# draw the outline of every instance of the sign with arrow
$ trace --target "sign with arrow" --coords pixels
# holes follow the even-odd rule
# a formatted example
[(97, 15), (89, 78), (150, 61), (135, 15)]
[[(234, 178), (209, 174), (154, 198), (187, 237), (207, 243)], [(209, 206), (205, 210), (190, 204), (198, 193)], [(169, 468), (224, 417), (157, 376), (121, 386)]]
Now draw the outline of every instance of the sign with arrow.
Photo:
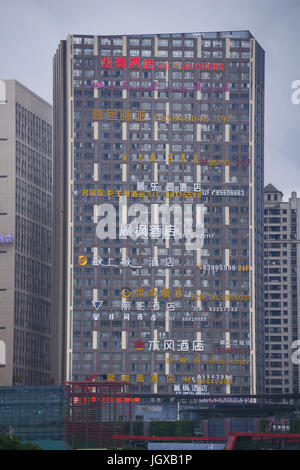
[(103, 301), (94, 301), (93, 299), (92, 303), (93, 307), (97, 310), (100, 308), (101, 305), (102, 307)]

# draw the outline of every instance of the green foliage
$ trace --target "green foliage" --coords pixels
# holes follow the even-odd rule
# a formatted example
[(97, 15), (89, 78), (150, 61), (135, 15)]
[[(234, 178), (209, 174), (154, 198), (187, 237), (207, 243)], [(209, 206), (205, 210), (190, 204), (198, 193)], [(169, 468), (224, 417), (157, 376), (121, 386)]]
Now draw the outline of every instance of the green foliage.
[(131, 430), (131, 423), (129, 422), (124, 422), (124, 434), (127, 435), (133, 434), (134, 435), (143, 435), (144, 429), (144, 422), (142, 421), (134, 421), (132, 425), (132, 433)]
[(125, 422), (124, 425), (124, 433), (125, 435), (129, 435), (130, 433), (130, 422)]
[(251, 440), (251, 438), (243, 437), (238, 437), (238, 438), (235, 445), (234, 450), (271, 450), (280, 449), (280, 444), (269, 441), (261, 440)]
[(121, 449), (124, 450), (133, 450), (138, 451), (147, 449), (146, 448), (146, 444), (139, 444), (134, 447), (130, 446), (125, 446)]
[(300, 420), (296, 418), (292, 418), (294, 419), (290, 419), (290, 428), (291, 426), (290, 432), (295, 433), (300, 433)]
[(1, 434), (0, 437), (0, 450), (43, 450), (40, 446), (30, 443), (22, 443), (20, 439), (15, 436), (10, 437), (6, 435)]
[(177, 436), (192, 437), (194, 434), (194, 423), (191, 421), (185, 420), (183, 421), (176, 421), (175, 436)]
[(151, 421), (149, 431), (150, 436), (177, 436), (192, 437), (194, 434), (194, 425), (193, 421), (185, 420), (183, 421)]
[(144, 423), (140, 421), (137, 421), (133, 422), (133, 434), (136, 435), (143, 435), (144, 425)]
[(260, 428), (260, 432), (266, 432), (265, 429), (268, 423), (268, 420), (266, 419), (261, 419), (259, 424)]

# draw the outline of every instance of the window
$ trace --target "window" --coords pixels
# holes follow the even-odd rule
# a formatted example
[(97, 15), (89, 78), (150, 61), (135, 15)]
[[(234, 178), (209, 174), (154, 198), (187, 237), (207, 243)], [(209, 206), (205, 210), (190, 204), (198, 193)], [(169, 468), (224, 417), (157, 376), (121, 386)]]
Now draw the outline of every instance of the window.
[(166, 39), (158, 39), (158, 46), (160, 46), (167, 47), (168, 45), (168, 40)]
[(113, 41), (113, 45), (118, 46), (122, 45), (123, 43), (122, 38), (114, 38)]
[(132, 49), (131, 51), (130, 49), (130, 54), (128, 54), (132, 57), (138, 57), (139, 55), (139, 50)]
[(129, 44), (132, 46), (138, 46), (139, 44), (139, 39), (129, 39)]
[(108, 38), (101, 38), (101, 45), (109, 45), (111, 44), (111, 40)]

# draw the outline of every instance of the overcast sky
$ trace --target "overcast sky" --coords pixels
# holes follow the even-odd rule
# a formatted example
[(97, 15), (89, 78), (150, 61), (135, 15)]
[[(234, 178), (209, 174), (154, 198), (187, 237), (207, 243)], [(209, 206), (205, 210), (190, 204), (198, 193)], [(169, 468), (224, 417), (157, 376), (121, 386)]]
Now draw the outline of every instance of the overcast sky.
[(300, 104), (293, 104), (291, 100), (292, 90), (291, 85), (294, 80), (300, 80), (300, 0), (126, 0), (0, 0), (0, 54), (1, 60), (0, 79), (16, 79), (52, 104), (52, 59), (59, 41), (66, 38), (68, 34), (121, 34), (168, 33), (239, 30), (249, 30), (264, 49), (266, 54), (265, 69), (266, 73), (265, 94), (265, 184), (271, 182), (287, 196), (293, 189), (300, 193)]

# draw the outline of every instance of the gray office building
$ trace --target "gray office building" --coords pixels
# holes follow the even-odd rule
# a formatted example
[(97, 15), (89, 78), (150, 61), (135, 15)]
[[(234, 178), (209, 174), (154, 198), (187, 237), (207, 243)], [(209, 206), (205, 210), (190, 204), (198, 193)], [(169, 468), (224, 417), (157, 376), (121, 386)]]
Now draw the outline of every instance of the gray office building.
[(52, 183), (52, 106), (15, 80), (0, 80), (0, 265), (0, 386), (21, 385), (40, 385), (51, 382), (50, 371), (50, 296)]
[(53, 357), (55, 381), (92, 379), (131, 382), (136, 393), (209, 394), (255, 393), (264, 391), (263, 292), (264, 70), (264, 52), (249, 31), (102, 36), (72, 35), (60, 42), (54, 58), (54, 231), (55, 260), (53, 275), (53, 315), (55, 319)]
[(299, 246), (300, 223), (299, 219), (300, 207), (300, 200), (293, 191), (287, 201), (283, 201), (283, 193), (269, 183), (265, 188), (264, 226), (265, 224), (264, 245), (265, 281), (265, 345), (266, 367), (266, 393), (299, 393), (299, 364), (293, 361), (294, 352), (297, 360), (297, 342), (293, 345), (300, 337), (299, 306), (298, 302), (299, 284), (298, 276), (300, 259)]

